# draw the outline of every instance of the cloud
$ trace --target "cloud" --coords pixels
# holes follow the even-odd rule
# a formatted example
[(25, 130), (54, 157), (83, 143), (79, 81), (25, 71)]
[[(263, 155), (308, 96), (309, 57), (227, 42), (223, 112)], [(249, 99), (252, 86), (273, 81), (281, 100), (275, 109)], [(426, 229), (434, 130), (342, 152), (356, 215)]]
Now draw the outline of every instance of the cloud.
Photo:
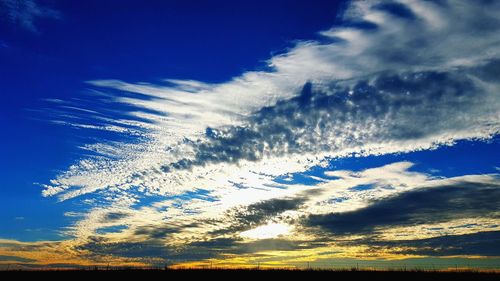
[(120, 257), (135, 258), (139, 258), (146, 261), (150, 260), (154, 265), (175, 264), (188, 261), (196, 261), (214, 259), (237, 255), (254, 254), (265, 251), (273, 250), (282, 251), (302, 250), (317, 247), (322, 243), (305, 243), (302, 241), (294, 241), (283, 239), (265, 239), (254, 241), (244, 241), (240, 238), (218, 238), (205, 241), (196, 241), (180, 246), (173, 246), (163, 243), (159, 240), (151, 240), (140, 242), (121, 242), (117, 243), (109, 241), (93, 240), (78, 246), (78, 251), (84, 251), (89, 253), (89, 258), (99, 259), (107, 255), (112, 255)]
[(0, 262), (6, 262), (4, 261), (15, 262), (33, 262), (36, 260), (23, 258), (12, 256), (4, 256), (0, 255)]
[(322, 32), (321, 40), (301, 42), (283, 54), (268, 60), (269, 71), (249, 71), (225, 83), (211, 84), (188, 80), (167, 80), (160, 84), (123, 82), (118, 80), (102, 80), (88, 82), (94, 87), (88, 101), (82, 100), (79, 107), (54, 104), (52, 115), (57, 123), (87, 130), (105, 130), (122, 136), (123, 140), (106, 140), (82, 146), (87, 152), (95, 154), (76, 163), (44, 186), (43, 196), (58, 196), (62, 200), (100, 191), (137, 189), (144, 193), (168, 196), (192, 191), (195, 186), (226, 188), (233, 185), (261, 187), (272, 183), (273, 178), (284, 174), (304, 171), (326, 159), (351, 155), (374, 155), (430, 149), (465, 139), (487, 139), (497, 134), (500, 127), (497, 116), (500, 112), (498, 93), (499, 51), (497, 44), (500, 25), (498, 15), (493, 12), (499, 3), (486, 1), (483, 6), (454, 2), (395, 1), (394, 4), (371, 2), (355, 2), (350, 5), (339, 25)]
[(106, 214), (105, 213), (103, 220), (105, 222), (110, 222), (119, 220), (127, 217), (128, 215), (127, 213), (121, 212), (110, 212)]
[(279, 102), (273, 106), (266, 107), (253, 114), (245, 125), (218, 130), (207, 128), (207, 142), (194, 145), (195, 156), (193, 160), (185, 159), (166, 166), (164, 170), (189, 168), (194, 165), (205, 165), (209, 163), (236, 163), (240, 160), (258, 161), (268, 157), (309, 153), (329, 153), (334, 156), (336, 151), (352, 150), (368, 154), (383, 154), (394, 151), (392, 145), (398, 144), (398, 152), (412, 151), (429, 147), (436, 143), (444, 143), (456, 139), (480, 137), (488, 137), (496, 133), (499, 125), (495, 120), (499, 112), (497, 98), (473, 81), (484, 77), (470, 76), (469, 72), (482, 73), (486, 69), (500, 70), (500, 62), (495, 61), (470, 70), (459, 70), (455, 72), (424, 72), (393, 74), (387, 73), (371, 77), (372, 81), (365, 80), (359, 81), (350, 86), (334, 84), (323, 91), (312, 91), (312, 83), (306, 83), (298, 97)]
[(78, 250), (74, 241), (48, 241), (26, 242), (21, 242), (13, 240), (0, 240), (0, 265), (5, 264), (9, 265), (12, 264), (18, 265), (10, 267), (10, 269), (25, 268), (44, 268), (51, 267), (60, 268), (65, 267), (76, 268), (94, 265), (107, 266), (111, 265), (124, 266), (143, 266), (147, 264), (131, 258), (125, 259), (117, 256), (110, 259), (108, 254), (94, 259), (88, 257), (88, 252)]
[(16, 24), (29, 31), (37, 33), (38, 29), (35, 23), (36, 20), (43, 18), (59, 19), (61, 16), (60, 12), (51, 8), (39, 5), (36, 1), (32, 0), (26, 0), (22, 1), (14, 0), (2, 0), (0, 3), (0, 8), (4, 9), (7, 17), (12, 23)]
[(367, 207), (353, 211), (340, 213), (334, 213), (323, 215), (311, 215), (306, 222), (311, 226), (319, 226), (334, 235), (361, 234), (374, 234), (387, 228), (393, 228), (397, 226), (410, 226), (424, 224), (430, 224), (449, 221), (458, 219), (479, 217), (499, 219), (500, 185), (497, 178), (489, 182), (474, 182), (460, 181), (452, 184), (416, 190), (398, 194), (392, 197), (376, 200)]
[(135, 230), (134, 235), (139, 236), (144, 235), (150, 239), (163, 239), (167, 238), (168, 239), (171, 234), (178, 233), (186, 230), (192, 228), (199, 227), (200, 225), (192, 222), (187, 224), (177, 225), (160, 225), (162, 226), (154, 225), (140, 226)]
[(380, 241), (375, 240), (362, 242), (357, 240), (358, 245), (363, 243), (371, 247), (393, 249), (392, 252), (397, 253), (411, 254), (427, 256), (483, 256), (496, 257), (500, 256), (500, 250), (496, 246), (500, 241), (500, 231), (486, 231), (476, 233), (460, 235), (449, 235), (424, 239), (416, 240)]
[[(277, 217), (282, 213), (288, 210), (297, 210), (306, 200), (306, 198), (297, 197), (293, 198), (275, 198), (259, 202), (237, 209), (230, 209), (227, 215), (228, 219), (233, 222), (231, 229), (231, 231), (241, 231), (246, 229), (250, 229), (269, 220)], [(230, 229), (225, 229), (226, 231)]]

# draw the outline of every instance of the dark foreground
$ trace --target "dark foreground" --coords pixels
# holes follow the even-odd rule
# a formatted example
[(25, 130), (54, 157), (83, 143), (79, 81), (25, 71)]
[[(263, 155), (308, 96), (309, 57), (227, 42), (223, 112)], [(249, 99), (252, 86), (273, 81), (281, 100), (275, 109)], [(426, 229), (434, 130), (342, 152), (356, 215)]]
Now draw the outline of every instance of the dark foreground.
[(321, 274), (329, 278), (340, 280), (343, 278), (349, 278), (352, 280), (359, 280), (356, 278), (379, 278), (399, 280), (419, 280), (500, 280), (500, 271), (495, 272), (469, 271), (419, 271), (415, 270), (401, 271), (387, 271), (355, 270), (298, 270), (276, 269), (257, 270), (245, 269), (178, 269), (160, 270), (152, 269), (142, 270), (138, 269), (126, 270), (121, 269), (99, 270), (20, 270), (0, 271), (0, 276), (10, 274), (18, 275), (35, 274), (38, 276), (49, 275), (57, 275), (70, 277), (74, 275), (79, 277), (97, 274), (101, 276), (106, 275), (121, 275), (131, 277), (134, 275), (144, 277), (155, 275), (162, 277), (170, 277), (174, 275), (179, 275), (186, 276), (194, 274), (199, 274), (205, 278), (210, 278), (211, 276), (228, 275), (249, 277), (250, 275), (261, 276), (278, 275), (282, 276), (299, 277), (298, 275), (306, 276), (317, 275)]

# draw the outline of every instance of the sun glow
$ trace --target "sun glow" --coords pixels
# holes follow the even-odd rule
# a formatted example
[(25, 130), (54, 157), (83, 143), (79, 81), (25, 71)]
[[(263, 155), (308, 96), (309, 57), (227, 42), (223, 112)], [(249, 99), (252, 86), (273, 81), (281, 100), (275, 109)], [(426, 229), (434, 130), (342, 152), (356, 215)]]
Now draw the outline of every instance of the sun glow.
[(290, 233), (291, 228), (289, 225), (274, 223), (268, 223), (268, 224), (260, 226), (250, 230), (240, 233), (240, 236), (247, 238), (254, 239), (264, 239), (275, 238), (281, 236), (286, 235)]

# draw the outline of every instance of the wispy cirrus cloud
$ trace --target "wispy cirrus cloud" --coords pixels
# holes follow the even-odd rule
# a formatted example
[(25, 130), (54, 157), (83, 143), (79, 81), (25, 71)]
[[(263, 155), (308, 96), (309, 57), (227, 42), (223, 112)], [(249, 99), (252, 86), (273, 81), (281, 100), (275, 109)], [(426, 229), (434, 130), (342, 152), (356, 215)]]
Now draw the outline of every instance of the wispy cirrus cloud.
[(39, 32), (35, 22), (39, 19), (46, 18), (57, 19), (61, 18), (61, 13), (58, 11), (51, 8), (39, 5), (36, 1), (32, 0), (2, 0), (0, 3), (0, 8), (3, 8), (5, 14), (8, 19), (14, 24), (16, 24), (25, 29), (32, 32)]

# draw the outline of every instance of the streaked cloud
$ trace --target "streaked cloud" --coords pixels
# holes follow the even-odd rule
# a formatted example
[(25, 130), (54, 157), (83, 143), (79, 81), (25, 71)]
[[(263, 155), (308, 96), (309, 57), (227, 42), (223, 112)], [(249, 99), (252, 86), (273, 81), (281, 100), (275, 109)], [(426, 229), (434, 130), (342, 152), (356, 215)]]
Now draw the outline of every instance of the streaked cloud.
[(17, 0), (2, 0), (0, 3), (0, 11), (2, 10), (8, 20), (17, 25), (29, 31), (37, 33), (38, 29), (35, 22), (39, 19), (47, 18), (50, 19), (59, 19), (61, 16), (60, 12), (51, 8), (44, 6), (38, 4), (37, 1), (31, 0), (25, 0), (21, 1)]

